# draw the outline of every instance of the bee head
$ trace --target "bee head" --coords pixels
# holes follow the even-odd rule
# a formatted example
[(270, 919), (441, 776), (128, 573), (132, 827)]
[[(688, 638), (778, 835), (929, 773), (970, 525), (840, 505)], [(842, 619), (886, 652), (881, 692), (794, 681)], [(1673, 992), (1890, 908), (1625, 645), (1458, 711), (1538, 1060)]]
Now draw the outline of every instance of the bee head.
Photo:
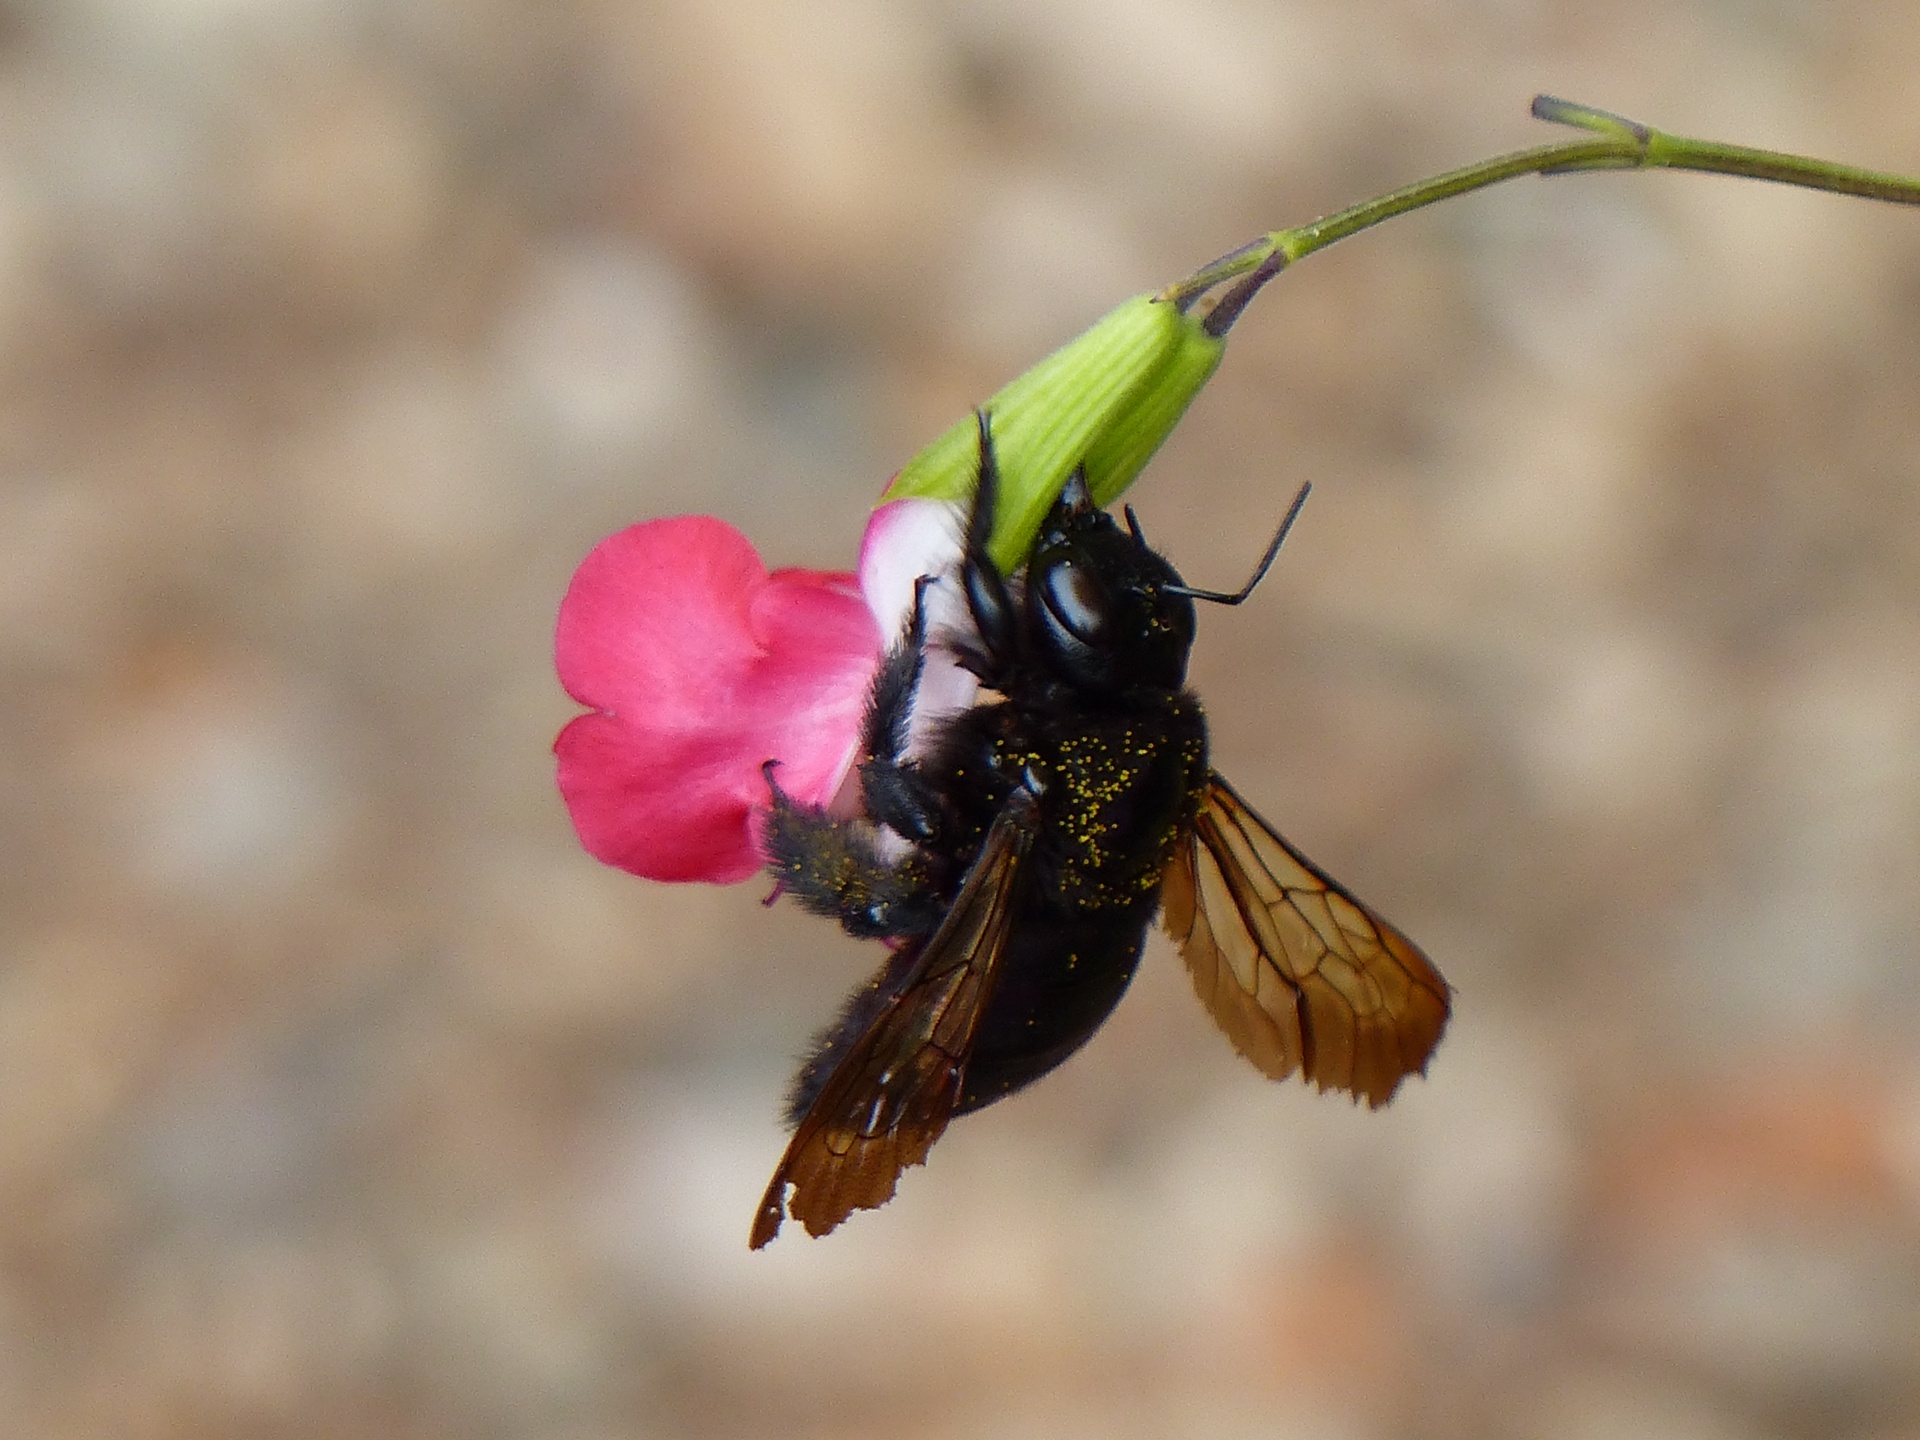
[(1088, 694), (1116, 694), (1140, 688), (1177, 689), (1183, 684), (1196, 628), (1193, 602), (1175, 569), (1137, 534), (1123, 531), (1108, 514), (1094, 506), (1076, 475), (1053, 512), (1027, 567), (1025, 603), (1029, 633), (1060, 679)]

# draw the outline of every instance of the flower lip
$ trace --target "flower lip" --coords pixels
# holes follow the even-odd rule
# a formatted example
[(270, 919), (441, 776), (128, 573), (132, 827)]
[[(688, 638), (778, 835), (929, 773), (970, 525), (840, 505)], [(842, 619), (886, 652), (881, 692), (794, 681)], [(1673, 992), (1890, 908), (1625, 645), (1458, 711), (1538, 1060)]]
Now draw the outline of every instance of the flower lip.
[(921, 577), (935, 577), (925, 589), (927, 652), (908, 730), (907, 755), (923, 754), (941, 719), (975, 702), (979, 682), (957, 662), (950, 640), (974, 633), (958, 575), (963, 544), (954, 504), (914, 497), (883, 504), (870, 516), (856, 574), (766, 568), (748, 539), (714, 517), (686, 516), (643, 522), (606, 539), (583, 561), (561, 605), (555, 641), (557, 670), (568, 693), (591, 711), (566, 724), (555, 743), (559, 787), (584, 847), (602, 861), (653, 880), (731, 883), (751, 877), (763, 864), (759, 833), (771, 798), (763, 766), (774, 760), (779, 788), (800, 803), (858, 814), (860, 793), (854, 780), (869, 689), (884, 650), (905, 632)]
[(583, 561), (560, 607), (555, 663), (568, 694), (593, 711), (568, 723), (555, 742), (559, 786), (584, 847), (605, 862), (651, 879), (730, 883), (751, 877), (762, 865), (756, 819), (769, 800), (762, 764), (777, 759), (781, 788), (805, 803), (827, 805), (854, 763), (868, 684), (881, 654), (881, 633), (851, 574), (791, 569), (768, 573), (745, 536), (713, 517), (689, 516), (644, 522), (607, 538)]

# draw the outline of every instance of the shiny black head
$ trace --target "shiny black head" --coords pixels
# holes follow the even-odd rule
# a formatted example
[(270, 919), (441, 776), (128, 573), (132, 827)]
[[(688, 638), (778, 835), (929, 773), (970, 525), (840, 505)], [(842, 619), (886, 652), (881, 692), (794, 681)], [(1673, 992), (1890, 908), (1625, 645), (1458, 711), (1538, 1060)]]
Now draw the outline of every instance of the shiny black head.
[(1254, 574), (1240, 590), (1231, 594), (1188, 587), (1170, 563), (1147, 544), (1129, 508), (1125, 531), (1092, 500), (1083, 474), (1075, 472), (1048, 514), (1017, 586), (1001, 573), (990, 551), (1000, 480), (988, 416), (979, 411), (979, 476), (966, 530), (960, 578), (978, 639), (957, 645), (958, 661), (994, 690), (1063, 688), (1102, 705), (1148, 691), (1175, 692), (1184, 684), (1188, 656), (1195, 637), (1194, 600), (1237, 606), (1249, 596), (1268, 568), (1308, 491), (1304, 485)]
[(1025, 613), (1030, 643), (1059, 680), (1089, 696), (1118, 696), (1137, 689), (1176, 690), (1184, 683), (1188, 657), (1196, 632), (1194, 605), (1177, 572), (1136, 533), (1121, 529), (1107, 513), (1094, 506), (1080, 477), (1075, 475), (1053, 510), (1032, 554), (1026, 572)]

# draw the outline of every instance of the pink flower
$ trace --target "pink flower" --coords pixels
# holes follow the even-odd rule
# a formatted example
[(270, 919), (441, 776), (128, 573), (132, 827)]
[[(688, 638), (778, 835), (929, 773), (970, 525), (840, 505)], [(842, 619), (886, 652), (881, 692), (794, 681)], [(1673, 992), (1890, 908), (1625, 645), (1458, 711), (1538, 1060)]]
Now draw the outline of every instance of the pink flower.
[[(655, 880), (734, 883), (761, 868), (757, 817), (771, 800), (762, 766), (776, 759), (781, 789), (806, 804), (832, 804), (856, 760), (867, 690), (884, 648), (901, 631), (918, 576), (948, 570), (958, 546), (949, 506), (915, 499), (882, 506), (869, 524), (858, 575), (782, 568), (769, 574), (745, 536), (712, 517), (680, 517), (637, 524), (601, 542), (582, 563), (561, 605), (556, 637), (556, 666), (568, 694), (594, 711), (569, 722), (556, 741), (559, 787), (585, 849), (605, 862)], [(970, 688), (937, 679), (924, 694), (941, 707), (970, 698)]]

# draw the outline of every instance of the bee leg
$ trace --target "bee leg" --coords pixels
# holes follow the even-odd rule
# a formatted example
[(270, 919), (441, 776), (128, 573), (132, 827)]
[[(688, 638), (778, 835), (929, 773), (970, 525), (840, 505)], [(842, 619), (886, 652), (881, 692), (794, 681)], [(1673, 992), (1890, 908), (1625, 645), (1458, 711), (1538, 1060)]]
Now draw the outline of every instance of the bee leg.
[(919, 844), (933, 843), (939, 835), (943, 815), (940, 797), (911, 762), (894, 762), (875, 760), (861, 766), (862, 797), (868, 814), (875, 823), (885, 826), (910, 841)]
[(915, 762), (902, 758), (908, 742), (913, 705), (923, 671), (926, 642), (924, 600), (931, 577), (922, 577), (916, 584), (913, 608), (900, 641), (889, 651), (873, 681), (863, 727), (863, 749), (868, 758), (860, 767), (862, 797), (869, 817), (911, 841), (927, 844), (937, 836), (941, 812), (940, 797), (925, 780)]
[(1004, 576), (989, 553), (1000, 481), (991, 437), (988, 413), (976, 410), (979, 437), (979, 463), (974, 499), (967, 526), (962, 573), (963, 586), (978, 638), (978, 645), (959, 647), (959, 662), (990, 688), (1001, 689), (1018, 651), (1018, 615)]
[(821, 809), (793, 801), (773, 780), (771, 761), (766, 772), (773, 799), (762, 837), (768, 867), (783, 889), (809, 911), (837, 919), (850, 934), (860, 938), (893, 938), (929, 933), (938, 925), (940, 908), (922, 864), (914, 854), (894, 862), (882, 853), (875, 830), (863, 821), (835, 819)]
[(916, 582), (912, 608), (899, 640), (889, 649), (871, 683), (863, 724), (863, 750), (869, 756), (894, 760), (905, 750), (914, 703), (924, 667), (925, 647), (925, 594), (934, 577), (922, 576)]

